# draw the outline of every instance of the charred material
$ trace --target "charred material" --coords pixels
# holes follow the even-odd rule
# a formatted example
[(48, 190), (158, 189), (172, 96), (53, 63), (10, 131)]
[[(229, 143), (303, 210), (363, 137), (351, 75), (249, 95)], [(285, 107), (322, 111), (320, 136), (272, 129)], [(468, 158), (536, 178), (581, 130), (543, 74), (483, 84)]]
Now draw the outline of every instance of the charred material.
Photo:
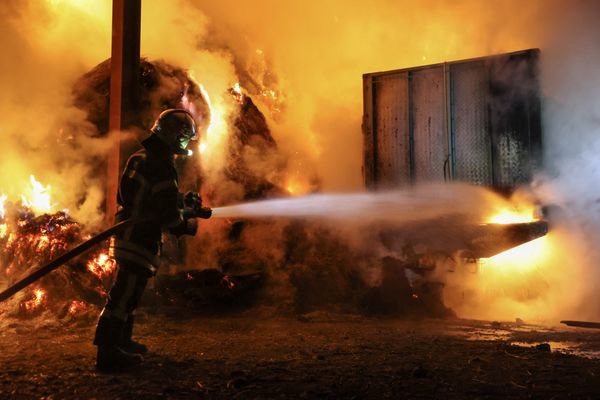
[[(100, 248), (93, 253), (73, 259), (67, 263), (66, 267), (46, 276), (2, 305), (2, 312), (21, 317), (32, 317), (48, 310), (59, 318), (84, 314), (88, 308), (94, 309), (104, 301), (107, 286), (114, 268), (109, 259), (104, 248)], [(76, 244), (85, 241), (89, 236), (77, 222), (72, 219), (64, 212), (35, 216), (31, 211), (19, 204), (8, 204), (7, 215), (4, 221), (7, 230), (0, 237), (0, 278), (6, 286), (10, 286), (24, 276), (31, 274), (44, 264), (54, 259)]]
[(156, 293), (159, 297), (158, 301), (167, 306), (172, 305), (186, 305), (188, 309), (203, 313), (218, 312), (243, 309), (254, 305), (265, 282), (264, 274), (257, 272), (238, 275), (228, 275), (216, 269), (205, 269), (203, 270), (191, 270), (183, 271), (170, 275), (158, 275), (156, 285)]

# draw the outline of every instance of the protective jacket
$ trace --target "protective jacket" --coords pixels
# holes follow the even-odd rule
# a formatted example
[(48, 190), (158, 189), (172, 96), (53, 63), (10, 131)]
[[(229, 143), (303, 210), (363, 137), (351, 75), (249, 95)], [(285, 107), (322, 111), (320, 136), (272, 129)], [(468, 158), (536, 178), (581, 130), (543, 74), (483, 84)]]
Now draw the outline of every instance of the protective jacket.
[(144, 222), (132, 226), (117, 235), (112, 244), (113, 255), (119, 264), (125, 263), (129, 265), (133, 264), (153, 275), (157, 272), (160, 262), (161, 237), (164, 230), (176, 234), (188, 233), (195, 234), (188, 229), (189, 221), (186, 217), (182, 200), (183, 196), (178, 192), (178, 178), (174, 163), (172, 149), (155, 135), (152, 135), (142, 143), (143, 148), (130, 157), (125, 168), (119, 184), (117, 221), (121, 221), (131, 218), (144, 219)]

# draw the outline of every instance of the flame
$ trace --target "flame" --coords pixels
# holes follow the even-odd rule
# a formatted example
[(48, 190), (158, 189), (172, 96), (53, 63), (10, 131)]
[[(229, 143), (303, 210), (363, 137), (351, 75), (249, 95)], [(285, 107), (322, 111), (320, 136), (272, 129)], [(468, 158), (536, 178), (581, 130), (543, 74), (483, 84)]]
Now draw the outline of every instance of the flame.
[[(535, 268), (548, 253), (548, 247), (546, 237), (542, 237), (515, 247), (489, 258), (481, 259), (480, 262), (484, 270), (497, 269), (509, 274), (518, 271), (527, 271)], [(523, 201), (516, 202), (513, 198), (513, 202), (509, 205), (502, 204), (498, 206), (498, 211), (488, 219), (487, 223), (500, 224), (507, 224), (532, 222), (536, 220), (534, 216), (535, 207), (530, 203)]]
[(231, 93), (236, 101), (240, 104), (243, 104), (244, 100), (244, 95), (243, 95), (241, 86), (240, 86), (239, 82), (236, 82), (231, 90)]
[(517, 206), (507, 207), (502, 209), (488, 219), (487, 223), (503, 224), (520, 223), (531, 222), (535, 220), (534, 215), (534, 209), (532, 205), (531, 206), (527, 205), (518, 207)]
[(498, 270), (510, 277), (513, 273), (518, 272), (530, 271), (543, 263), (543, 261), (548, 255), (550, 250), (546, 236), (528, 242), (495, 255), (493, 257), (481, 259), (480, 264), (484, 273), (490, 270)]
[(293, 195), (297, 195), (304, 194), (308, 191), (308, 187), (305, 183), (298, 180), (293, 179), (289, 179), (286, 184), (285, 187), (288, 192)]
[(239, 95), (242, 95), (242, 90), (240, 85), (239, 82), (236, 82), (233, 87), (233, 91)]
[(51, 189), (50, 185), (45, 186), (35, 179), (34, 175), (30, 175), (31, 190), (29, 196), (23, 195), (21, 197), (22, 204), (36, 213), (49, 213), (53, 210), (53, 205), (51, 204), (50, 189)]
[(4, 195), (0, 195), (0, 219), (4, 219), (5, 217), (5, 209), (4, 205), (7, 199), (7, 196), (3, 194)]
[(86, 307), (86, 303), (82, 301), (78, 301), (74, 300), (74, 302), (73, 300), (69, 306), (68, 311), (69, 315), (74, 315), (78, 314), (83, 311)]
[(212, 168), (217, 168), (221, 166), (224, 155), (224, 150), (226, 149), (225, 142), (228, 136), (228, 116), (230, 112), (230, 106), (227, 105), (223, 96), (216, 99), (211, 97), (205, 87), (201, 84), (198, 84), (203, 97), (207, 102), (210, 113), (210, 119), (205, 138), (199, 143), (199, 151), (207, 161), (206, 165)]
[(313, 187), (306, 177), (298, 170), (293, 170), (283, 181), (283, 186), (288, 193), (292, 195), (301, 195), (309, 193)]
[(7, 224), (3, 223), (4, 224), (0, 224), (0, 239), (4, 239), (7, 236), (8, 232), (8, 228)]
[(88, 262), (86, 266), (87, 270), (91, 272), (101, 279), (110, 275), (113, 273), (116, 267), (116, 261), (109, 256), (108, 252), (102, 252)]
[(201, 141), (199, 145), (199, 150), (200, 154), (204, 154), (207, 148), (207, 144), (203, 141)]
[(32, 312), (39, 308), (45, 302), (47, 294), (46, 294), (45, 290), (41, 289), (42, 288), (38, 288), (34, 290), (34, 296), (32, 299), (25, 301), (21, 303), (21, 309), (27, 312)]

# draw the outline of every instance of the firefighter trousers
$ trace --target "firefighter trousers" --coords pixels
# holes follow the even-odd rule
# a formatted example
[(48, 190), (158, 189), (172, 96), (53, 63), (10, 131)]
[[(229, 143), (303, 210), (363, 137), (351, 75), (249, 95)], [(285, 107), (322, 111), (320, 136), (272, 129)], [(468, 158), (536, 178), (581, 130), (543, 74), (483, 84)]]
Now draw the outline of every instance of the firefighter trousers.
[(133, 312), (137, 307), (151, 274), (148, 270), (139, 267), (126, 261), (119, 262), (119, 267), (114, 285), (110, 291), (107, 303), (100, 316), (96, 330), (94, 344), (98, 346), (119, 346), (131, 339), (131, 335), (133, 324)]

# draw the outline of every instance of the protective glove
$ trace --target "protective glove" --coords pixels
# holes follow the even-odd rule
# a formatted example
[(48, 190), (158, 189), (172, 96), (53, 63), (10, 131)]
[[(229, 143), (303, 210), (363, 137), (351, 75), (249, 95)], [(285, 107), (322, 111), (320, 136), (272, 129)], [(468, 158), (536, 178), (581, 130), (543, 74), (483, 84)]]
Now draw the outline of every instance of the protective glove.
[(196, 192), (188, 191), (190, 192), (185, 193), (183, 200), (184, 206), (184, 207), (189, 208), (196, 210), (202, 208), (202, 200), (200, 194)]
[(206, 219), (210, 218), (212, 214), (212, 210), (206, 207), (202, 207), (202, 200), (200, 195), (196, 192), (187, 192), (184, 196), (184, 205), (185, 209), (190, 209), (193, 217)]

